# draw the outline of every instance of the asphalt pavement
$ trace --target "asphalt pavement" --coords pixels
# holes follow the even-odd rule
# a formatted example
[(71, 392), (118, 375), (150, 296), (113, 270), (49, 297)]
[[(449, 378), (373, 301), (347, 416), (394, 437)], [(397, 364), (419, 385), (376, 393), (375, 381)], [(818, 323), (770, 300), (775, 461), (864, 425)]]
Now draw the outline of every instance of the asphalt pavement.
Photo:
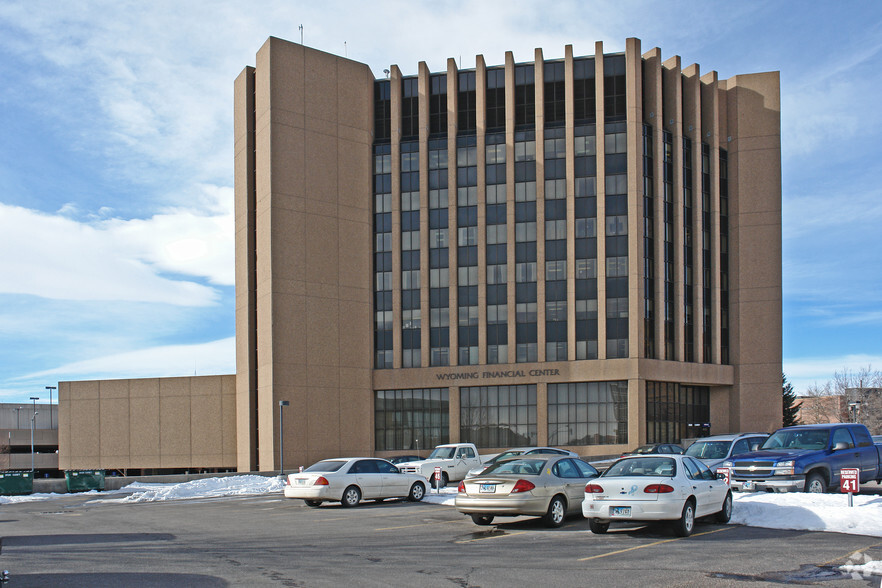
[(497, 519), (499, 524), (481, 528), (449, 506), (402, 502), (364, 503), (350, 510), (330, 503), (314, 509), (279, 495), (185, 500), (150, 503), (124, 503), (118, 495), (72, 495), (55, 500), (0, 505), (0, 567), (9, 571), (10, 580), (2, 587), (59, 586), (215, 587), (226, 586), (384, 586), (397, 585), (474, 587), (509, 586), (705, 586), (807, 584), (830, 586), (880, 586), (880, 577), (859, 578), (837, 571), (840, 564), (882, 560), (882, 538), (819, 532), (786, 531), (699, 522), (692, 537), (678, 539), (667, 526), (620, 528), (602, 536), (590, 533), (586, 520), (573, 519), (560, 529), (546, 529), (537, 518)]

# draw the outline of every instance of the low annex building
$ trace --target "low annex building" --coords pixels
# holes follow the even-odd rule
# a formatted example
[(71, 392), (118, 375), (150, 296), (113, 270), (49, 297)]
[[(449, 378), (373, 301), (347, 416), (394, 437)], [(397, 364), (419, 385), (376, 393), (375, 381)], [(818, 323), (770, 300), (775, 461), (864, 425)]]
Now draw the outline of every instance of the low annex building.
[[(777, 428), (781, 422), (781, 177), (779, 77), (776, 71), (723, 78), (653, 49), (642, 53), (640, 39), (627, 39), (624, 53), (604, 53), (602, 42), (580, 57), (567, 45), (562, 59), (545, 59), (541, 48), (525, 63), (507, 52), (503, 63), (488, 65), (479, 54), (473, 68), (461, 69), (452, 58), (441, 72), (419, 63), (416, 75), (404, 75), (396, 65), (379, 77), (365, 64), (271, 37), (235, 81), (236, 354), (234, 406), (224, 383), (218, 425), (222, 430), (224, 464), (232, 441), (238, 470), (277, 470), (281, 432), (287, 466), (305, 465), (327, 456), (424, 452), (438, 443), (470, 441), (486, 452), (527, 444), (563, 446), (588, 456), (616, 453), (645, 442), (669, 442), (716, 433)], [(98, 404), (80, 404), (79, 383), (61, 383), (59, 398), (73, 428), (93, 410), (103, 410), (98, 382)], [(190, 434), (158, 445), (202, 468), (202, 449), (176, 450), (199, 437), (191, 424)], [(172, 435), (161, 427), (177, 413), (171, 410), (143, 435)], [(161, 414), (163, 378), (158, 380), (160, 403), (140, 406)], [(199, 404), (178, 400), (201, 419)]]

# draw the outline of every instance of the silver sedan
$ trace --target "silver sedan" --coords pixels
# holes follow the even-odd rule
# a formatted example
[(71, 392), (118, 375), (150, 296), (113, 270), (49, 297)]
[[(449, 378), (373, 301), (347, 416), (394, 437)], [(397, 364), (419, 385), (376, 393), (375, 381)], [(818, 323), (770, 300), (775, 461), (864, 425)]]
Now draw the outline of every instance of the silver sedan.
[(426, 494), (426, 479), (420, 475), (403, 473), (388, 461), (376, 458), (339, 458), (320, 461), (308, 467), (303, 472), (288, 474), (283, 494), (288, 498), (303, 499), (308, 506), (316, 507), (325, 501), (336, 501), (347, 507), (356, 506), (362, 499), (381, 500), (388, 498), (406, 498), (412, 501), (420, 501)]
[(459, 512), (470, 515), (477, 525), (490, 525), (496, 516), (541, 516), (548, 526), (557, 527), (562, 525), (567, 515), (580, 513), (586, 483), (598, 476), (597, 470), (582, 460), (568, 456), (539, 454), (515, 458), (496, 463), (479, 476), (467, 479), (460, 483), (455, 505)]

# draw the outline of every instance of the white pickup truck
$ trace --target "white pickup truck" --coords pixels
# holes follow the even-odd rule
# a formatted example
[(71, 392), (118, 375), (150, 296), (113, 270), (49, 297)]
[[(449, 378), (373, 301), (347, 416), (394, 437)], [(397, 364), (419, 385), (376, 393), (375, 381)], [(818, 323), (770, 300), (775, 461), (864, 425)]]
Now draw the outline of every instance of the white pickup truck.
[(399, 470), (406, 473), (415, 473), (423, 475), (433, 487), (436, 487), (434, 476), (435, 467), (441, 467), (441, 487), (445, 486), (450, 482), (463, 480), (469, 470), (480, 465), (481, 461), (476, 447), (473, 443), (443, 444), (437, 446), (426, 460), (396, 464)]

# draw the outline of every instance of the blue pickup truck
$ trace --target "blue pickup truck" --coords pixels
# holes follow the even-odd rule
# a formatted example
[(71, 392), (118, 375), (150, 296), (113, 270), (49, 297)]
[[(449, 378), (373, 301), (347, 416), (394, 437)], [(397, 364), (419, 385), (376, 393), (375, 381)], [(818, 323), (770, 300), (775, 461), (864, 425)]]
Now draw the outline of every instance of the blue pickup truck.
[(771, 435), (757, 451), (744, 454), (722, 463), (720, 467), (729, 467), (732, 491), (756, 491), (779, 492), (801, 491), (822, 493), (839, 486), (841, 468), (859, 468), (861, 472), (860, 479), (862, 483), (882, 480), (882, 447), (874, 444), (867, 428), (863, 424), (847, 423), (804, 425), (782, 428)]

